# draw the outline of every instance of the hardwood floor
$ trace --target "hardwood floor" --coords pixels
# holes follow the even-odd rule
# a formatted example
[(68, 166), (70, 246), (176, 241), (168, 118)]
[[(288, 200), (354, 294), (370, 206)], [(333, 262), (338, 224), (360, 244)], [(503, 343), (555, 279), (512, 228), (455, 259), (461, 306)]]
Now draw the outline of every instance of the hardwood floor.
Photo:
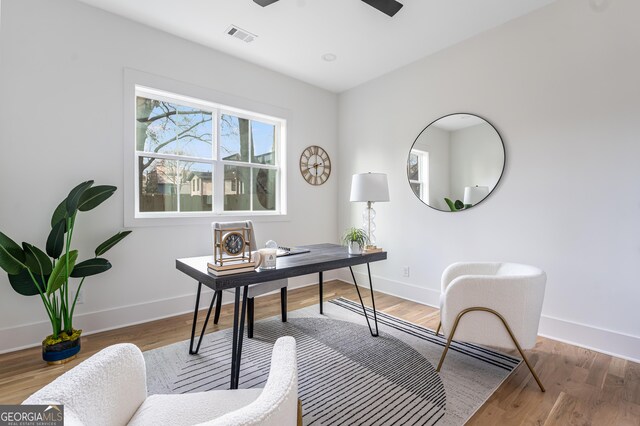
[[(544, 338), (539, 338), (535, 348), (527, 352), (547, 390), (546, 394), (540, 391), (524, 363), (512, 374), (470, 420), (468, 425), (640, 425), (640, 364)], [(188, 314), (82, 337), (82, 350), (78, 359), (64, 366), (47, 366), (41, 359), (38, 347), (0, 355), (0, 404), (19, 403), (32, 393), (81, 361), (108, 345), (120, 342), (133, 342), (144, 351), (187, 339), (191, 331), (192, 314)], [(376, 292), (376, 307), (385, 312), (433, 329), (437, 326), (439, 318), (437, 309)], [(317, 303), (317, 286), (288, 291), (288, 306), (290, 311)], [(256, 299), (255, 306), (256, 319), (278, 315), (280, 307), (278, 294)], [(324, 285), (324, 300), (341, 296), (358, 300), (354, 287), (334, 280)], [(232, 323), (232, 305), (224, 305), (219, 324), (208, 326), (208, 333), (229, 327)], [(364, 291), (365, 298), (369, 300), (369, 291)], [(205, 315), (200, 315), (200, 325)]]

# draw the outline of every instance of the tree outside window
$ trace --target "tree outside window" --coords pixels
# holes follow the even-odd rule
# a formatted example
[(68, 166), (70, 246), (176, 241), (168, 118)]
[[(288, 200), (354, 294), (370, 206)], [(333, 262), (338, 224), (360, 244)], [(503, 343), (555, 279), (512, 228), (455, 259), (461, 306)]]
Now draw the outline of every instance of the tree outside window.
[(172, 100), (170, 94), (159, 95), (139, 90), (136, 97), (136, 140), (138, 203), (138, 213), (158, 213), (209, 212), (213, 213), (275, 211), (278, 206), (280, 165), (277, 157), (279, 140), (284, 122), (277, 119), (271, 120), (255, 117), (250, 113), (229, 113), (224, 107), (189, 101)]

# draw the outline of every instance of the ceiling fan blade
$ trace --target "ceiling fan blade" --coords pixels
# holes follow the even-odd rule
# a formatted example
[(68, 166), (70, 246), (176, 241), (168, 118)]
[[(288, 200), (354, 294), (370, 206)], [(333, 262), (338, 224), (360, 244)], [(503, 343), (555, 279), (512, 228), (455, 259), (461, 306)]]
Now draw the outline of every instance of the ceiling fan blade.
[(384, 13), (391, 17), (393, 17), (404, 5), (395, 0), (362, 0), (362, 1)]
[(269, 5), (278, 1), (279, 0), (253, 0), (255, 3), (263, 7), (269, 6)]

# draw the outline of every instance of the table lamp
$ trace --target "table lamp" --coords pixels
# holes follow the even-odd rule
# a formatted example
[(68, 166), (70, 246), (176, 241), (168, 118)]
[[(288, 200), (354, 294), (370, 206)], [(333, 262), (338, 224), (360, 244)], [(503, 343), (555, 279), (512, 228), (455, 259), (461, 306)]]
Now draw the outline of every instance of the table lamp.
[(469, 186), (465, 187), (464, 191), (464, 195), (463, 202), (466, 205), (470, 204), (471, 205), (475, 205), (481, 201), (489, 194), (489, 190), (488, 186), (481, 186), (475, 185), (477, 186)]
[(363, 228), (367, 233), (369, 240), (369, 245), (365, 248), (365, 252), (381, 250), (375, 246), (376, 241), (374, 233), (376, 229), (374, 220), (376, 213), (372, 206), (374, 202), (385, 202), (389, 201), (389, 192), (387, 179), (387, 175), (382, 173), (370, 173), (354, 174), (352, 180), (350, 198), (350, 202), (366, 202), (367, 206), (363, 212)]

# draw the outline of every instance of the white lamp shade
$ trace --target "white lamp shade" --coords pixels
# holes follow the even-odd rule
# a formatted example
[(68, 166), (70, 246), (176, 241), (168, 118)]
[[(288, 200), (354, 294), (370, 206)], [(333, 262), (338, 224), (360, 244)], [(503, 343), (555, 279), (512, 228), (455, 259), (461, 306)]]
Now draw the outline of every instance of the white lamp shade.
[(354, 174), (352, 180), (350, 198), (350, 202), (374, 202), (389, 201), (389, 193), (387, 175), (382, 173), (370, 173)]
[(481, 201), (489, 194), (489, 190), (488, 186), (466, 186), (464, 192), (464, 197), (463, 202), (465, 205), (468, 204), (474, 205)]

